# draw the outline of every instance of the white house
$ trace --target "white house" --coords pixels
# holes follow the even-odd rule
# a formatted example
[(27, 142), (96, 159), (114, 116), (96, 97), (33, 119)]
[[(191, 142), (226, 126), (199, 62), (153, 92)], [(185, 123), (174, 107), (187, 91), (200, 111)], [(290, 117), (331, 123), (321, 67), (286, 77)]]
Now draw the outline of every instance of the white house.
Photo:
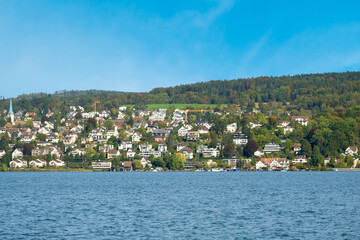
[(143, 168), (147, 167), (145, 166), (148, 165), (150, 167), (152, 167), (151, 161), (146, 157), (142, 157), (140, 161), (141, 161), (142, 167)]
[(45, 160), (41, 159), (35, 159), (37, 160), (33, 160), (29, 162), (29, 166), (32, 167), (44, 167), (48, 164), (47, 163)]
[(119, 146), (118, 149), (120, 150), (124, 150), (131, 149), (132, 147), (132, 143), (129, 141), (122, 141)]
[(295, 121), (304, 126), (307, 126), (308, 124), (308, 120), (306, 116), (292, 116), (291, 119), (293, 121)]
[(135, 156), (136, 152), (132, 149), (128, 149), (127, 154), (127, 158), (133, 158)]
[(27, 167), (27, 161), (22, 159), (17, 159), (10, 161), (10, 163), (9, 164), (11, 168), (20, 168)]
[(140, 133), (136, 132), (132, 135), (132, 142), (134, 143), (139, 142), (142, 136)]
[(59, 159), (55, 159), (57, 160), (52, 160), (49, 162), (49, 166), (52, 167), (62, 167), (66, 165), (66, 164), (63, 160)]
[(23, 150), (22, 148), (19, 148), (15, 149), (12, 153), (12, 159), (18, 158), (22, 158), (23, 156)]
[(233, 142), (236, 145), (244, 145), (248, 143), (248, 136), (247, 136), (241, 132), (239, 132), (235, 134), (234, 133)]
[(237, 128), (237, 123), (233, 123), (226, 126), (226, 131), (232, 133), (236, 132)]
[(0, 158), (2, 158), (6, 153), (4, 150), (0, 150)]
[(267, 167), (267, 165), (265, 165), (262, 161), (258, 161), (255, 166), (257, 170), (262, 169)]
[(354, 155), (358, 154), (358, 150), (357, 146), (350, 146), (345, 150), (345, 154), (348, 155)]
[(120, 156), (120, 151), (118, 150), (109, 150), (107, 154), (107, 158), (115, 158), (119, 156)]
[(303, 163), (307, 163), (307, 160), (305, 156), (303, 155), (300, 155), (296, 156), (294, 160), (291, 162), (294, 164), (301, 163), (305, 164)]
[(186, 147), (185, 147), (179, 151), (180, 153), (186, 157), (186, 159), (193, 159), (193, 152), (190, 148)]

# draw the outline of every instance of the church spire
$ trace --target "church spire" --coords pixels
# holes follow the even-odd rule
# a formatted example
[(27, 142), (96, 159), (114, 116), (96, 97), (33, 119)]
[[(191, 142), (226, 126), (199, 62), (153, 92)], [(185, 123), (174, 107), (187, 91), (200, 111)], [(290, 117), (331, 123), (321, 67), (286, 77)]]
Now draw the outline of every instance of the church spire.
[(12, 100), (10, 97), (10, 102), (9, 113), (9, 117), (11, 118), (11, 122), (13, 126), (15, 124), (14, 119), (14, 115), (12, 105)]

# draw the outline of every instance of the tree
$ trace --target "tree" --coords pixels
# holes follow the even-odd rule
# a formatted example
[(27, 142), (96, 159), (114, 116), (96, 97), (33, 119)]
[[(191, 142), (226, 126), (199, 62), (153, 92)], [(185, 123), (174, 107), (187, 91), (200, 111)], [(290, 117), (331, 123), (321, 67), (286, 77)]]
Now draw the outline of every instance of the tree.
[(253, 156), (254, 152), (258, 149), (258, 146), (255, 140), (249, 140), (247, 144), (244, 147), (243, 152), (244, 156), (249, 157)]
[(186, 161), (186, 157), (183, 155), (179, 153), (174, 153), (176, 154), (171, 155), (169, 163), (169, 169), (174, 170), (179, 170), (184, 168), (184, 164)]
[(140, 160), (134, 160), (133, 162), (133, 166), (135, 170), (143, 168), (142, 167), (142, 165)]
[(354, 163), (354, 162), (353, 158), (349, 155), (347, 155), (345, 159), (345, 161), (347, 165), (347, 167), (353, 167)]
[(46, 141), (47, 135), (42, 133), (37, 133), (36, 136), (39, 141)]
[(227, 157), (232, 157), (233, 155), (236, 151), (235, 145), (233, 144), (229, 144), (225, 145), (223, 152), (224, 156)]
[(85, 126), (85, 130), (87, 133), (91, 131), (97, 127), (96, 119), (94, 118), (89, 118), (86, 122)]
[(302, 154), (308, 156), (306, 157), (311, 157), (312, 153), (311, 145), (306, 139), (302, 139), (300, 142), (302, 147)]
[(110, 130), (114, 129), (114, 125), (112, 121), (110, 120), (106, 120), (104, 124), (104, 128), (105, 127), (109, 130)]
[(310, 162), (311, 167), (312, 166), (318, 166), (318, 164), (321, 164), (322, 159), (322, 155), (321, 155), (319, 146), (314, 146)]
[(33, 148), (29, 143), (25, 143), (23, 146), (23, 154), (26, 155), (30, 156), (33, 149)]

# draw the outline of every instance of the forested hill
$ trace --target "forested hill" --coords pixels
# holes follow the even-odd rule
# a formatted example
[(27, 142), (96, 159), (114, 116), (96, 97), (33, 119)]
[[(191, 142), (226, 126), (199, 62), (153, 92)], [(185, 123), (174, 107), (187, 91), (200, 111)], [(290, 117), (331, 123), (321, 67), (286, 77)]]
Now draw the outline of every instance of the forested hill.
[[(296, 108), (308, 109), (319, 108), (343, 108), (357, 106), (360, 104), (360, 72), (347, 72), (343, 73), (305, 74), (301, 75), (274, 77), (262, 77), (243, 79), (203, 82), (164, 88), (156, 88), (149, 92), (139, 93), (94, 90), (80, 91), (63, 91), (52, 94), (39, 93), (39, 94), (22, 95), (13, 100), (15, 111), (22, 109), (30, 111), (35, 108), (40, 109), (60, 109), (71, 104), (91, 107), (94, 99), (100, 100), (103, 108), (116, 108), (121, 105), (128, 104), (146, 104), (181, 103), (190, 104), (194, 103), (205, 104), (238, 104), (245, 107), (250, 106), (257, 102), (279, 102), (283, 103), (287, 102)], [(1, 100), (0, 105), (1, 109), (8, 109), (9, 100)]]

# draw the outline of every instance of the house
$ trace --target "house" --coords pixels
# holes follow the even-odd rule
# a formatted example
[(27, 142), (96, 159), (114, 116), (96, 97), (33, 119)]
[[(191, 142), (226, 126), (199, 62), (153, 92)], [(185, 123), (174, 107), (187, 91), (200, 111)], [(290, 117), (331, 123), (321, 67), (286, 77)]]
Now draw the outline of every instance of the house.
[(214, 148), (205, 148), (204, 150), (203, 148), (202, 154), (204, 158), (214, 157), (215, 158), (219, 156), (220, 155), (220, 151), (218, 149)]
[(147, 167), (145, 166), (152, 167), (151, 161), (146, 157), (142, 157), (140, 161), (141, 161), (142, 167), (143, 168)]
[(257, 170), (258, 170), (262, 169), (267, 168), (267, 164), (266, 166), (262, 161), (258, 161), (255, 166)]
[(269, 144), (265, 144), (265, 146), (263, 150), (263, 152), (267, 153), (276, 152), (280, 152), (281, 149), (280, 148), (279, 144), (273, 143), (267, 143)]
[(236, 158), (232, 158), (230, 159), (223, 159), (222, 161), (223, 163), (227, 163), (230, 168), (236, 168), (238, 161)]
[(59, 141), (59, 137), (58, 133), (51, 133), (47, 135), (46, 140), (46, 141), (54, 143), (58, 143)]
[(168, 151), (167, 146), (165, 143), (161, 143), (159, 144), (157, 149), (159, 150), (157, 151), (163, 152), (167, 152)]
[(177, 146), (176, 151), (178, 151), (178, 152), (184, 148), (185, 147), (187, 146), (183, 143), (179, 143)]
[(141, 145), (140, 143), (138, 147), (140, 152), (142, 152), (151, 151), (152, 149), (152, 145), (147, 143), (142, 143)]
[(237, 132), (239, 133), (235, 133), (233, 137), (233, 143), (236, 145), (244, 145), (248, 143), (248, 136), (242, 133), (243, 132)]
[(22, 158), (23, 156), (23, 150), (22, 148), (19, 148), (15, 149), (12, 153), (12, 159), (18, 158)]
[(158, 142), (160, 142), (165, 141), (170, 134), (170, 130), (168, 129), (156, 129), (152, 132), (152, 136), (153, 136), (155, 141)]
[(0, 150), (0, 159), (7, 153), (3, 150)]
[(17, 159), (10, 161), (9, 166), (12, 168), (20, 168), (27, 167), (27, 161), (22, 159)]
[(120, 151), (118, 150), (109, 150), (107, 154), (107, 158), (109, 159), (110, 158), (115, 158), (120, 156)]
[(284, 129), (284, 133), (285, 135), (288, 131), (290, 133), (294, 131), (295, 129), (296, 128), (289, 126), (287, 126), (282, 129)]
[(350, 146), (345, 150), (345, 154), (348, 155), (353, 155), (351, 156), (358, 154), (358, 150), (357, 146)]
[(295, 121), (304, 126), (307, 126), (308, 124), (308, 120), (306, 116), (292, 116), (291, 119), (291, 121)]
[(300, 163), (304, 164), (308, 162), (307, 161), (306, 156), (302, 155), (297, 155), (292, 162), (294, 164)]
[(105, 153), (109, 152), (109, 151), (114, 149), (114, 146), (110, 144), (104, 144), (103, 146), (99, 146), (99, 152)]
[(128, 149), (127, 154), (127, 158), (133, 158), (135, 156), (136, 152), (132, 149)]
[(77, 149), (73, 149), (71, 152), (72, 155), (74, 156), (79, 155), (80, 156), (85, 154), (86, 152), (87, 151), (83, 148), (75, 148)]
[(133, 162), (127, 161), (125, 162), (123, 162), (122, 169), (124, 171), (132, 171), (133, 170), (132, 163)]
[(185, 147), (179, 151), (181, 154), (185, 156), (187, 160), (193, 159), (194, 155), (193, 157), (193, 152), (190, 148), (186, 147)]
[(52, 160), (49, 162), (49, 166), (52, 167), (64, 167), (66, 164), (63, 160), (59, 159), (55, 159), (57, 160)]
[(198, 130), (199, 134), (204, 134), (209, 133), (209, 129), (211, 129), (206, 127), (206, 126), (200, 126)]
[(200, 140), (200, 133), (197, 131), (189, 131), (186, 135), (186, 140), (189, 141), (195, 141)]
[(262, 124), (254, 122), (250, 122), (249, 125), (250, 128), (252, 129), (257, 127), (261, 127), (262, 125)]
[(29, 166), (34, 168), (37, 167), (44, 167), (48, 164), (47, 163), (45, 160), (41, 159), (35, 159), (37, 160), (33, 160), (29, 162)]
[(178, 131), (178, 136), (186, 136), (188, 132), (189, 131), (193, 128), (189, 125), (185, 125), (181, 127)]
[(188, 170), (196, 168), (199, 168), (203, 166), (203, 163), (201, 162), (190, 162), (186, 161), (184, 164), (184, 168)]
[(254, 156), (259, 157), (263, 156), (265, 154), (261, 151), (258, 150), (254, 152)]
[(131, 149), (132, 147), (132, 143), (129, 141), (122, 141), (119, 146), (118, 149), (120, 150), (124, 150)]
[(295, 153), (297, 153), (301, 151), (301, 147), (302, 147), (301, 143), (294, 143), (293, 149)]
[(237, 123), (233, 123), (226, 126), (226, 131), (232, 133), (236, 132), (237, 128)]
[(142, 134), (141, 134), (137, 132), (135, 132), (132, 136), (132, 142), (135, 143), (139, 142), (142, 137)]
[(90, 164), (92, 164), (92, 168), (95, 169), (111, 169), (112, 165), (112, 162), (108, 161), (95, 161)]
[(291, 122), (286, 120), (285, 121), (281, 121), (277, 126), (277, 127), (284, 128), (288, 126)]

